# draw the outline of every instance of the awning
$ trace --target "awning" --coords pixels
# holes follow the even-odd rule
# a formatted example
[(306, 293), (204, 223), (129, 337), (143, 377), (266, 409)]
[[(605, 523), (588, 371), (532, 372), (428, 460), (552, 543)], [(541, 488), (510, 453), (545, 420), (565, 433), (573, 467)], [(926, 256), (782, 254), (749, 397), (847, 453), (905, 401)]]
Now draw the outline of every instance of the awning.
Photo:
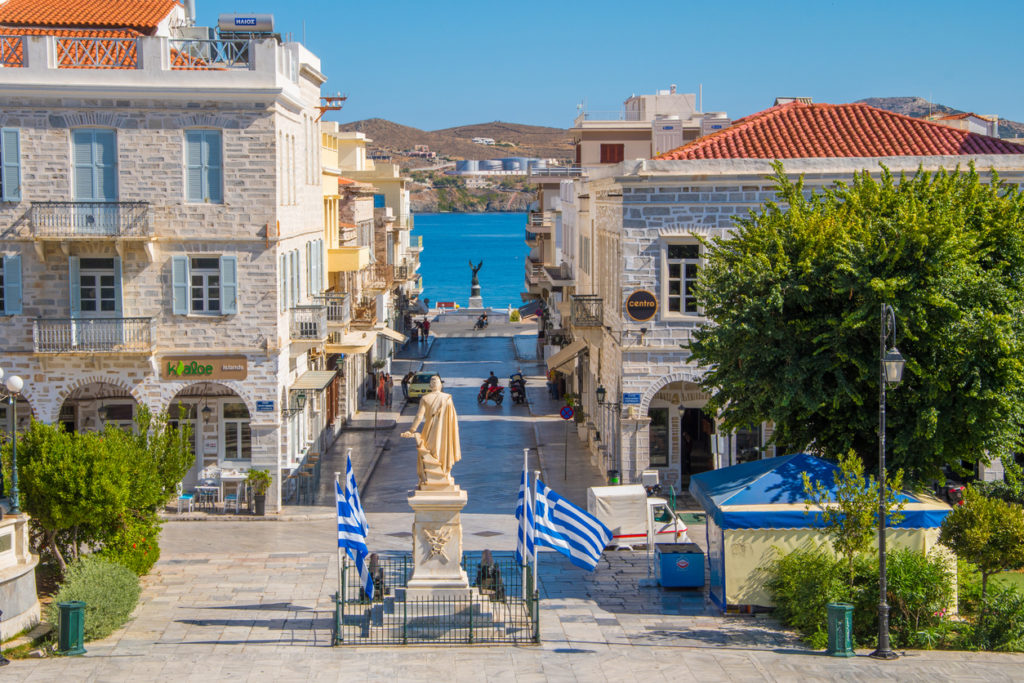
[(565, 364), (574, 359), (587, 347), (586, 342), (581, 339), (577, 339), (559, 351), (547, 360), (547, 366), (549, 370), (553, 370)]
[(322, 391), (329, 385), (336, 375), (335, 371), (307, 371), (300, 376), (293, 384), (290, 388), (291, 391), (302, 390), (307, 390)]
[(384, 328), (377, 330), (379, 334), (398, 343), (403, 344), (407, 341), (407, 336), (388, 327), (384, 327)]
[(326, 353), (333, 354), (343, 353), (348, 354), (360, 354), (364, 353), (370, 349), (376, 340), (377, 331), (358, 331), (346, 334), (342, 337), (341, 342), (336, 344), (330, 343), (325, 344), (324, 349)]

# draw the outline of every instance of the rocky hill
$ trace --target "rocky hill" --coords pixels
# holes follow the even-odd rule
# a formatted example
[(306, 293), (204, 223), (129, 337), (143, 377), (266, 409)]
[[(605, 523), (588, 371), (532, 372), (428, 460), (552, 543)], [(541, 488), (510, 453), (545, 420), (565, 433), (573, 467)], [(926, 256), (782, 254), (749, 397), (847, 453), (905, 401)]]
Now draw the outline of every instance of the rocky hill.
[[(953, 114), (965, 113), (964, 111), (938, 103), (929, 103), (926, 99), (919, 97), (871, 97), (857, 101), (867, 105), (917, 118), (924, 118), (930, 113)], [(999, 137), (1004, 138), (1024, 137), (1024, 123), (1000, 118), (999, 123)], [(975, 111), (974, 113), (982, 115), (990, 114), (999, 115), (995, 112)]]

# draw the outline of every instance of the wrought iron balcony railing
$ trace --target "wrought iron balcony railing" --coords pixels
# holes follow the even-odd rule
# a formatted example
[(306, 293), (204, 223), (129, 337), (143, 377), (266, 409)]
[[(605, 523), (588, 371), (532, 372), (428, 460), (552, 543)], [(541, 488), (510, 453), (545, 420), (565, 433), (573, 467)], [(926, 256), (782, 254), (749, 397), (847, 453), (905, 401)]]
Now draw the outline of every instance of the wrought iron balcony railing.
[(339, 324), (343, 325), (351, 322), (351, 304), (347, 293), (333, 293), (329, 292), (315, 298), (316, 304), (325, 306), (327, 310), (327, 321), (331, 324)]
[(144, 238), (152, 236), (153, 232), (150, 203), (141, 201), (121, 202), (50, 201), (31, 203), (30, 220), (33, 234), (37, 237), (68, 238), (120, 237)]
[(24, 36), (10, 36), (0, 35), (0, 67), (13, 68), (23, 68), (25, 65), (24, 57), (25, 53), (24, 48)]
[(545, 212), (530, 212), (528, 216), (528, 225), (535, 227), (550, 226), (552, 221), (551, 216)]
[(172, 70), (212, 70), (245, 69), (251, 68), (252, 51), (248, 40), (168, 40), (171, 55), (170, 63)]
[(139, 67), (137, 38), (56, 37), (55, 41), (56, 53), (56, 62), (60, 68), (121, 69), (135, 69)]
[(571, 297), (571, 324), (575, 327), (599, 327), (603, 325), (603, 300), (599, 297), (591, 295), (575, 295)]
[(38, 353), (73, 353), (128, 352), (147, 353), (153, 350), (154, 324), (153, 318), (72, 318), (50, 319), (39, 318), (33, 321), (34, 350)]
[(299, 305), (291, 308), (290, 338), (294, 340), (311, 341), (319, 341), (327, 338), (328, 307), (324, 305)]
[(394, 276), (395, 270), (392, 264), (378, 262), (369, 265), (367, 270), (368, 272), (365, 286), (369, 289), (378, 290), (384, 290), (388, 289), (394, 280)]
[(354, 306), (352, 312), (352, 324), (365, 327), (375, 325), (377, 321), (376, 310), (376, 302), (368, 299), (364, 299)]

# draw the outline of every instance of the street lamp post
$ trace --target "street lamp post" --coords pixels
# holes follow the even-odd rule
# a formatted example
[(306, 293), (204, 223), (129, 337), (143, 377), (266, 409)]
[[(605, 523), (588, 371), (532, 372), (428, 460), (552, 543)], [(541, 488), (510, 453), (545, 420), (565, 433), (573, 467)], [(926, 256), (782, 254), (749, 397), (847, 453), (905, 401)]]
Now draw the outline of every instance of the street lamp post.
[(893, 308), (887, 304), (882, 304), (879, 344), (880, 378), (879, 435), (879, 508), (878, 515), (879, 537), (879, 566), (878, 647), (870, 656), (877, 659), (892, 660), (899, 656), (890, 649), (889, 626), (889, 607), (887, 601), (886, 549), (886, 459), (885, 442), (886, 420), (886, 384), (897, 385), (901, 380), (905, 361), (894, 344), (891, 350), (886, 350), (886, 343), (890, 336), (895, 337), (895, 316)]
[[(6, 378), (4, 385), (6, 389), (8, 403), (11, 408), (12, 461), (10, 491), (9, 495), (10, 505), (9, 514), (16, 515), (21, 513), (20, 506), (17, 461), (17, 398), (23, 387), (23, 379), (17, 375), (11, 375)], [(3, 378), (3, 370), (0, 368), (0, 378)]]

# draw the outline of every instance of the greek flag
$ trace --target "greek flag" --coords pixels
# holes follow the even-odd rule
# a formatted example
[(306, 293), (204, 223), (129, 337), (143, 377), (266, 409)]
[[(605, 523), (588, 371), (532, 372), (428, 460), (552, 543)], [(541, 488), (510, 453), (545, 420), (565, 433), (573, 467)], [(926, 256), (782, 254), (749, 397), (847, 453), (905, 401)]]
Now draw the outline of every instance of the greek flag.
[[(533, 509), (528, 501), (530, 496), (527, 487), (527, 474), (524, 469), (521, 480), (514, 517), (518, 520), (518, 538), (516, 552), (516, 560), (518, 564), (525, 565), (532, 561), (535, 550), (534, 545), (534, 518)], [(526, 514), (525, 535), (524, 539), (523, 518), (524, 510)]]
[(336, 482), (336, 495), (338, 522), (338, 547), (346, 549), (349, 556), (354, 560), (364, 592), (372, 600), (374, 587), (372, 578), (368, 570), (367, 563), (369, 554), (366, 543), (368, 524), (359, 497), (350, 456), (347, 460), (345, 483), (344, 490), (340, 482)]
[(550, 547), (567, 556), (574, 565), (590, 570), (595, 570), (603, 551), (613, 534), (601, 521), (564, 499), (538, 479), (536, 483), (536, 494), (535, 498), (536, 518), (534, 534), (536, 546)]

